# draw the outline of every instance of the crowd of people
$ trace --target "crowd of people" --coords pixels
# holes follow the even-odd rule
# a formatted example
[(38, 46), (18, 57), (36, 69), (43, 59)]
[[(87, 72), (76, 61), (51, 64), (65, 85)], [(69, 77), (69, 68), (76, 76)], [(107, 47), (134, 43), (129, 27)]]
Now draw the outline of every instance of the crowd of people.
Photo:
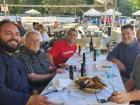
[[(3, 105), (51, 105), (51, 104), (47, 99), (47, 97), (39, 95), (37, 95), (37, 92), (41, 92), (40, 87), (44, 88), (55, 75), (56, 73), (60, 73), (57, 70), (57, 64), (53, 64), (53, 63), (49, 61), (55, 61), (55, 55), (54, 57), (53, 55), (51, 60), (49, 59), (46, 52), (41, 50), (40, 49), (40, 40), (41, 40), (39, 32), (34, 30), (29, 31), (25, 34), (24, 41), (24, 45), (21, 46), (21, 40), (20, 31), (18, 25), (8, 20), (4, 20), (0, 22), (0, 74), (0, 104)], [(75, 40), (77, 39), (77, 35), (76, 30), (73, 29), (69, 30), (69, 31), (66, 39), (59, 41), (59, 46), (62, 50), (61, 52), (63, 57), (64, 56), (65, 56), (63, 60), (67, 61), (66, 60), (73, 55), (76, 50)], [(56, 47), (55, 43), (50, 52), (55, 52)], [(63, 65), (64, 61), (60, 61), (56, 63), (58, 63)], [(64, 44), (67, 46), (62, 46)], [(38, 91), (33, 91), (36, 90)]]
[[(33, 29), (26, 32), (20, 22), (18, 24), (8, 20), (4, 20), (0, 22), (0, 105), (54, 105), (50, 102), (49, 102), (47, 97), (39, 95), (44, 88), (53, 78), (57, 73), (63, 73), (57, 69), (60, 68), (68, 68), (69, 65), (66, 64), (66, 61), (76, 52), (77, 48), (76, 43), (78, 34), (76, 29), (70, 29), (67, 33), (66, 38), (55, 41), (53, 45), (50, 49), (46, 51), (41, 48), (41, 44), (49, 41), (49, 37), (45, 31), (43, 25), (35, 22), (33, 24)], [(110, 97), (110, 101), (117, 103), (126, 103), (130, 101), (136, 101), (140, 100), (140, 79), (139, 74), (140, 74), (139, 70), (140, 64), (139, 65), (140, 57), (140, 29), (138, 29), (136, 33), (136, 37), (135, 38), (134, 26), (128, 24), (121, 27), (122, 42), (119, 43), (113, 50), (109, 52), (107, 56), (107, 60), (111, 61), (117, 65), (121, 75), (124, 84), (127, 92), (113, 92)]]

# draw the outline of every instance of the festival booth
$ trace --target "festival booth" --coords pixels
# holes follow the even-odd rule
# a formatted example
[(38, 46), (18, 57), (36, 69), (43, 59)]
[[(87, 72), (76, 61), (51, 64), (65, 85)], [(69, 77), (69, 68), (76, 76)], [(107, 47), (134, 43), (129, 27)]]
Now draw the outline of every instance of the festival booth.
[(98, 26), (100, 25), (100, 19), (103, 14), (95, 9), (94, 8), (89, 10), (83, 14), (84, 20), (86, 20), (88, 23), (88, 21)]
[(106, 15), (106, 21), (109, 25), (112, 21), (113, 15), (115, 15), (115, 22), (117, 22), (122, 21), (118, 19), (118, 16), (121, 16), (121, 13), (117, 11), (115, 11), (112, 9), (108, 9), (107, 11), (103, 12), (103, 15), (105, 16), (102, 16), (101, 21), (101, 23), (104, 23), (104, 18)]
[(122, 14), (120, 12), (116, 11), (115, 11), (112, 9), (108, 9), (107, 11), (103, 12), (104, 15), (111, 16), (115, 13), (115, 16), (120, 16)]
[(91, 9), (84, 13), (83, 16), (101, 16), (102, 14), (102, 13), (93, 8), (94, 9)]
[(137, 11), (131, 14), (134, 16), (140, 16), (140, 10)]
[(135, 20), (137, 21), (133, 24), (137, 23), (135, 24), (139, 26), (137, 27), (140, 27), (140, 10), (137, 11), (133, 13), (132, 14), (133, 18), (137, 19)]
[(31, 10), (25, 11), (26, 16), (27, 15), (32, 16), (38, 15), (37, 16), (42, 14), (38, 11), (34, 9), (29, 9)]

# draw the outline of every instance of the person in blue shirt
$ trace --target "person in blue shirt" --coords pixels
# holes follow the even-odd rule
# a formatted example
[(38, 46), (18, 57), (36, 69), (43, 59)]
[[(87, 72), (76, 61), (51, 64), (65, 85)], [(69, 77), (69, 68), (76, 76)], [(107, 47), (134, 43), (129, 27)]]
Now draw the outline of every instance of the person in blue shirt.
[(20, 45), (20, 33), (17, 25), (12, 22), (7, 20), (4, 20), (0, 22), (0, 105), (48, 105), (52, 104), (48, 102), (47, 97), (39, 95), (30, 95), (29, 92), (28, 80), (27, 75), (25, 72), (24, 68), (18, 59), (13, 54), (18, 48)]
[(128, 24), (121, 27), (122, 42), (121, 42), (108, 54), (107, 59), (107, 60), (111, 61), (116, 64), (117, 64), (118, 68), (119, 68), (122, 79), (124, 83), (130, 78), (130, 75), (132, 71), (135, 59), (138, 54), (139, 54), (140, 50), (137, 43), (137, 40), (135, 39), (134, 28), (132, 25)]
[[(111, 101), (119, 104), (122, 104), (130, 102), (131, 105), (134, 104), (132, 105), (136, 104), (134, 105), (140, 105), (140, 75), (139, 77), (140, 73), (140, 54), (138, 54), (135, 60), (135, 61), (132, 73), (131, 74), (130, 78), (125, 84), (125, 86), (126, 92), (114, 92), (110, 98)], [(137, 38), (137, 42), (139, 47), (140, 47), (140, 29), (138, 29), (136, 34)]]
[(140, 27), (138, 30), (137, 28), (136, 34), (138, 46), (140, 49)]

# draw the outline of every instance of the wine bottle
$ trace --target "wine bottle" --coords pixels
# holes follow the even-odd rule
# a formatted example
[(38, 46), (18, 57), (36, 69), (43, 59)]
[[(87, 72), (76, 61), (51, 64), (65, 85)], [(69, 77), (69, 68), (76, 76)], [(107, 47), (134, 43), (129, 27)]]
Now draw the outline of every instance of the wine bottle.
[(69, 70), (70, 79), (73, 80), (73, 67), (74, 66), (70, 65)]
[(79, 48), (78, 51), (79, 49), (78, 54), (80, 55), (81, 50), (81, 46), (79, 44)]
[(83, 64), (86, 64), (86, 57), (84, 52), (83, 55)]
[(81, 64), (81, 77), (84, 76), (86, 76), (86, 65), (82, 63)]
[(90, 51), (93, 51), (94, 50), (93, 45), (92, 36), (90, 39), (89, 47)]
[(74, 64), (73, 71), (77, 71), (77, 69), (75, 65)]
[(95, 62), (96, 60), (96, 49), (94, 49), (93, 58)]

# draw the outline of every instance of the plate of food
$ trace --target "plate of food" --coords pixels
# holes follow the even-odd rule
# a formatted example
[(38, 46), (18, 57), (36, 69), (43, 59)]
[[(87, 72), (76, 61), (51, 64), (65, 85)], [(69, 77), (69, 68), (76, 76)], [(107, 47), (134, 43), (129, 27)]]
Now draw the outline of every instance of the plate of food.
[(93, 93), (98, 92), (106, 87), (107, 85), (102, 82), (100, 78), (96, 76), (96, 77), (91, 78), (86, 76), (82, 77), (75, 81), (75, 84), (79, 89), (88, 93)]

